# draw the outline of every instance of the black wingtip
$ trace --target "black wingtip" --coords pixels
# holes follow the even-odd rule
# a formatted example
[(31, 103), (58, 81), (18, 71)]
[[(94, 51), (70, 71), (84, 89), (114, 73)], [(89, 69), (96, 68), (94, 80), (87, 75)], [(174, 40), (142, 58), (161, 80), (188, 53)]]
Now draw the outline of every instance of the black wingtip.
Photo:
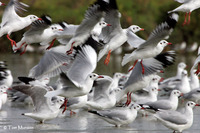
[(58, 23), (63, 29), (66, 28), (67, 23), (63, 21)]
[(34, 78), (26, 77), (18, 77), (18, 79), (22, 82), (26, 84), (30, 84), (28, 83), (35, 80)]
[(42, 15), (41, 17), (44, 22), (49, 25), (53, 24), (52, 23), (52, 20), (50, 16), (48, 15)]
[(99, 5), (99, 10), (103, 11), (107, 11), (108, 9), (108, 5), (110, 5), (106, 2), (102, 0), (98, 0), (92, 5)]
[(151, 106), (143, 104), (138, 104), (145, 109), (149, 110), (147, 109), (152, 110), (156, 112), (160, 110), (155, 108), (154, 108)]
[(91, 113), (101, 116), (98, 112), (93, 110), (90, 110), (87, 112)]
[(167, 51), (169, 52), (162, 53), (156, 56), (155, 59), (161, 62), (162, 62), (163, 67), (166, 67), (171, 65), (174, 64), (176, 56), (176, 55), (175, 51)]
[(173, 28), (175, 27), (178, 21), (179, 17), (178, 13), (173, 13), (169, 15), (166, 21), (169, 26)]
[(118, 8), (116, 0), (110, 0), (109, 5), (112, 9), (117, 9), (118, 11)]

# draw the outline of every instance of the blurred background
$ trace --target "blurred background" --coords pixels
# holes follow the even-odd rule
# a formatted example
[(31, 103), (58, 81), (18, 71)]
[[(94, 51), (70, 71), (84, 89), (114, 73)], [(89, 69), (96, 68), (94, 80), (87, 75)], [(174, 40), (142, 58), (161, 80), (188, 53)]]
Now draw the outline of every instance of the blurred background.
[[(121, 20), (122, 27), (125, 28), (133, 24), (138, 25), (146, 30), (137, 34), (141, 37), (146, 39), (154, 28), (166, 18), (167, 12), (179, 6), (180, 4), (173, 0), (161, 0), (163, 1), (157, 0), (117, 0), (118, 6), (120, 11), (122, 15)], [(25, 16), (29, 14), (34, 14), (38, 16), (44, 15), (48, 15), (52, 17), (53, 23), (64, 21), (70, 24), (80, 24), (83, 18), (84, 18), (84, 14), (88, 6), (96, 0), (37, 0), (19, 0), (25, 3), (30, 6), (25, 13), (20, 16)], [(173, 45), (169, 49), (174, 49), (178, 52), (184, 53), (189, 51), (188, 49), (196, 42), (196, 46), (200, 41), (199, 36), (200, 38), (200, 29), (199, 31), (200, 24), (198, 20), (200, 20), (200, 9), (193, 11), (191, 17), (191, 23), (185, 26), (181, 26), (184, 20), (185, 13), (179, 13), (180, 16), (178, 24), (171, 36), (170, 35), (169, 41), (173, 43)], [(5, 35), (0, 38), (1, 45), (0, 50), (2, 52), (11, 52), (11, 47), (9, 42)], [(12, 33), (11, 37), (17, 42), (20, 40), (23, 34), (28, 28), (27, 28), (19, 32)], [(0, 18), (4, 10), (5, 6), (0, 7)], [(10, 1), (6, 0), (0, 0), (6, 4)], [(179, 44), (178, 46), (174, 45)]]

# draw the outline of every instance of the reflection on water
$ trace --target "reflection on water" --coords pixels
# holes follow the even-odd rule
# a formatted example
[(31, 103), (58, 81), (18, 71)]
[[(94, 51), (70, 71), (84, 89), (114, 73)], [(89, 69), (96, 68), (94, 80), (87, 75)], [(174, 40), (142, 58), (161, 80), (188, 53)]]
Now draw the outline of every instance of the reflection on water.
[[(90, 132), (92, 133), (96, 132), (127, 133), (168, 133), (172, 131), (163, 126), (152, 117), (139, 117), (132, 123), (124, 127), (117, 128), (100, 119), (96, 116), (85, 111), (80, 111), (74, 116), (70, 117), (68, 112), (67, 116), (61, 116), (55, 119), (44, 124), (40, 124), (32, 119), (25, 117), (20, 114), (32, 111), (32, 106), (14, 106), (11, 104), (7, 103), (0, 112), (0, 133), (6, 133), (11, 132), (11, 133), (15, 132), (24, 133), (30, 132), (31, 133), (40, 133), (49, 132), (54, 133), (54, 132), (58, 133), (69, 132), (79, 132), (86, 133)], [(27, 76), (30, 69), (31, 68), (38, 63), (42, 55), (36, 54), (27, 54), (20, 56), (16, 54), (0, 54), (0, 60), (7, 61), (8, 67), (11, 71), (16, 81), (18, 76)], [(126, 67), (121, 67), (121, 63), (122, 57), (121, 55), (116, 55), (111, 57), (110, 65), (106, 66), (102, 63), (104, 58), (98, 63), (97, 69), (94, 71), (99, 74), (106, 74), (112, 76), (114, 72), (122, 72), (126, 73), (128, 68), (131, 64), (124, 66)], [(190, 69), (196, 57), (196, 53), (195, 55), (187, 55), (187, 57), (180, 55), (178, 56), (174, 65), (166, 69), (164, 74), (161, 74), (162, 77), (166, 77), (175, 75), (176, 69), (177, 64), (182, 61), (188, 65), (187, 69)], [(194, 114), (195, 115), (194, 119), (194, 123), (192, 127), (188, 130), (184, 131), (184, 133), (194, 133), (200, 130), (199, 124), (200, 120), (200, 108), (196, 108)], [(51, 83), (53, 84), (55, 81), (54, 79)]]

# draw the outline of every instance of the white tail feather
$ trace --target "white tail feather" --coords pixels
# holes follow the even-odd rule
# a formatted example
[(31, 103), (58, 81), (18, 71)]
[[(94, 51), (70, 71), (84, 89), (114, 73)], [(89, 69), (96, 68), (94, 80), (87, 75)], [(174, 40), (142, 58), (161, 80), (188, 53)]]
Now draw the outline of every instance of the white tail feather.
[(122, 66), (126, 65), (127, 63), (131, 61), (132, 57), (131, 54), (125, 54), (125, 57), (124, 55), (121, 65), (122, 63)]

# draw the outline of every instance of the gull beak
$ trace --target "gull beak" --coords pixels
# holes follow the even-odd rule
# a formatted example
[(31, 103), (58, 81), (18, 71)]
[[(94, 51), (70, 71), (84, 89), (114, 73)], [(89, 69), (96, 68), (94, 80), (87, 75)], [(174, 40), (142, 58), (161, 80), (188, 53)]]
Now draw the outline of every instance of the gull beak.
[(1, 6), (5, 6), (7, 4), (3, 3), (2, 2)]
[(146, 109), (143, 107), (141, 107), (141, 109)]
[(102, 76), (100, 74), (98, 78), (105, 78)]
[(163, 78), (162, 78), (158, 81), (161, 82), (165, 79)]
[(111, 24), (107, 24), (107, 26), (113, 26)]
[(8, 90), (11, 90), (13, 88), (8, 88)]
[(161, 89), (158, 89), (158, 91), (161, 91)]
[(171, 45), (173, 44), (169, 42), (167, 45)]
[(181, 93), (180, 96), (183, 96), (185, 94)]
[(42, 18), (38, 18), (38, 20), (42, 20)]
[(200, 106), (200, 104), (196, 104), (195, 106)]
[(59, 31), (65, 31), (63, 29), (59, 29)]
[(144, 31), (143, 27), (142, 29), (141, 27), (140, 31)]

